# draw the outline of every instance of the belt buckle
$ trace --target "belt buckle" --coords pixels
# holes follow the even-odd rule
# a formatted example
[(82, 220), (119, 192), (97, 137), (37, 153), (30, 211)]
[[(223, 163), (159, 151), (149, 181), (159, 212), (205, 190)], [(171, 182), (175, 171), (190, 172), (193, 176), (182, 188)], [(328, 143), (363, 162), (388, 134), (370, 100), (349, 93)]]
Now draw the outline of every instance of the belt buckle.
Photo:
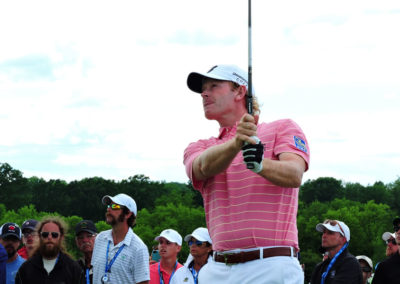
[(224, 260), (225, 265), (233, 265), (233, 263), (228, 263), (228, 257), (232, 255), (234, 255), (234, 253), (225, 253), (223, 254)]

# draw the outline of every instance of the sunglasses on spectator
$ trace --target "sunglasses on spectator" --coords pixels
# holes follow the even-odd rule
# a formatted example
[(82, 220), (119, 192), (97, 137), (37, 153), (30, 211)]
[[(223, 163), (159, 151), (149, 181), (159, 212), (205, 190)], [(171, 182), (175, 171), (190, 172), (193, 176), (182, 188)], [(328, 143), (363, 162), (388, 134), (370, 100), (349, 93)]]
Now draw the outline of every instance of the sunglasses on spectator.
[(398, 225), (397, 225), (392, 228), (394, 228), (394, 232), (398, 232), (396, 231), (400, 230), (400, 226)]
[(27, 233), (23, 233), (23, 235), (26, 239), (27, 238), (31, 236), (36, 236), (39, 234), (36, 232), (25, 232)]
[(188, 244), (189, 247), (193, 245), (194, 244), (197, 246), (202, 246), (204, 242), (198, 240), (194, 241), (190, 240), (189, 239)]
[(361, 267), (361, 269), (363, 272), (367, 272), (367, 273), (372, 271), (373, 270), (369, 267), (368, 267), (364, 266), (366, 267)]
[(122, 209), (122, 206), (118, 204), (113, 203), (108, 205), (107, 204), (107, 208), (109, 208), (113, 210), (118, 210)]
[(326, 220), (325, 219), (324, 224), (328, 224), (328, 223), (332, 226), (336, 226), (337, 224), (339, 228), (342, 233), (343, 236), (345, 236), (345, 234), (339, 222), (335, 220)]
[(90, 234), (84, 235), (86, 234), (82, 234), (78, 236), (77, 235), (77, 239), (82, 240), (86, 238), (92, 238), (96, 236), (95, 234)]
[(56, 232), (41, 232), (41, 237), (45, 239), (49, 237), (50, 233), (51, 235), (51, 236), (53, 239), (57, 239), (59, 237), (60, 233)]
[(394, 245), (396, 245), (397, 244), (395, 239), (391, 238), (393, 239), (390, 239), (385, 241), (386, 245), (388, 245), (390, 243)]

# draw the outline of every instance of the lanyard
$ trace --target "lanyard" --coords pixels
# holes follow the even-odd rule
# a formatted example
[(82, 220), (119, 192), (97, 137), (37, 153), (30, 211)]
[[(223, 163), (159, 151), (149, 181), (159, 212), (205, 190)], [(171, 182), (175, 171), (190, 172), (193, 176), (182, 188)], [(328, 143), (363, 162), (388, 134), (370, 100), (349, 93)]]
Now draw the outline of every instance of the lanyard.
[(89, 274), (89, 270), (91, 269), (87, 268), (86, 269), (86, 283), (89, 284), (90, 284)]
[(333, 265), (336, 261), (339, 256), (347, 247), (349, 243), (347, 242), (340, 250), (338, 253), (336, 253), (332, 260), (330, 262), (326, 270), (322, 275), (321, 280), (321, 284), (324, 284), (329, 271)]
[[(161, 271), (160, 270), (160, 262), (158, 265), (158, 271), (160, 278), (160, 284), (164, 284), (163, 276)], [(174, 268), (170, 276), (168, 284), (169, 284), (173, 276), (178, 263), (178, 261), (176, 261)]]
[(122, 250), (124, 248), (125, 244), (124, 244), (119, 248), (117, 252), (114, 256), (110, 262), (111, 263), (107, 263), (108, 261), (109, 248), (111, 241), (108, 242), (106, 258), (105, 273), (106, 274), (110, 271), (111, 267)]
[(189, 270), (190, 270), (192, 274), (194, 279), (194, 283), (197, 284), (198, 282), (198, 278), (199, 272), (197, 272), (194, 268), (194, 262), (192, 262), (189, 266)]

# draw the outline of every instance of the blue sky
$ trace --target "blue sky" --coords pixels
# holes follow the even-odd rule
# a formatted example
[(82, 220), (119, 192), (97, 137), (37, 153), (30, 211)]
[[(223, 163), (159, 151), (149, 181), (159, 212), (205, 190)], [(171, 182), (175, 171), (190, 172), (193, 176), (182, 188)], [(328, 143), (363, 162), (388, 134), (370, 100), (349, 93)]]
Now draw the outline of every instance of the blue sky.
[[(125, 179), (136, 174), (144, 174), (153, 180), (187, 182), (187, 178), (182, 164), (183, 150), (190, 142), (215, 135), (219, 124), (204, 118), (199, 95), (190, 92), (186, 85), (187, 75), (192, 71), (205, 71), (216, 64), (233, 63), (247, 69), (247, 1), (231, 0), (210, 1), (158, 0), (139, 1), (31, 1), (0, 3), (0, 30), (3, 38), (0, 47), (0, 123), (2, 130), (0, 142), (0, 160), (23, 172), (26, 177), (35, 176), (51, 179), (73, 180), (96, 176), (117, 180)], [(397, 33), (400, 22), (400, 1), (272, 1), (253, 0), (253, 83), (261, 105), (261, 121), (270, 121), (282, 118), (292, 118), (304, 129), (311, 147), (311, 165), (303, 180), (326, 176), (367, 185), (379, 180), (387, 183), (395, 181), (400, 175), (399, 127), (400, 85), (400, 40)]]

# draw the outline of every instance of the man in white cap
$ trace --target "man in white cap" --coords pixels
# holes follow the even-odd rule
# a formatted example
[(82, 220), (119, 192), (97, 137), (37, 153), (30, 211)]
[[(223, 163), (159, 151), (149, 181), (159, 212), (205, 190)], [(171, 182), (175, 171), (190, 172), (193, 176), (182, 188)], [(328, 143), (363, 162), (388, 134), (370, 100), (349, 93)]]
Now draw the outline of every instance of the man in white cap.
[(308, 169), (310, 151), (304, 133), (296, 123), (288, 118), (268, 123), (258, 123), (260, 111), (256, 98), (248, 93), (248, 74), (237, 66), (231, 65), (218, 65), (213, 67), (206, 73), (193, 72), (188, 75), (187, 84), (190, 90), (201, 95), (205, 117), (210, 120), (216, 120), (220, 127), (218, 136), (193, 142), (184, 150), (184, 162), (186, 173), (192, 182), (193, 187), (201, 193), (203, 198), (207, 225), (213, 243), (214, 257), (202, 270), (201, 275), (208, 275), (200, 280), (201, 284), (216, 283), (303, 283), (304, 275), (296, 254), (299, 250), (296, 221), (298, 204), (298, 192), (304, 172)]
[[(400, 283), (400, 251), (398, 251), (383, 261), (379, 263), (375, 270), (372, 283), (375, 284), (383, 284)], [(396, 241), (399, 246), (400, 242), (400, 218), (395, 218), (393, 221), (393, 228), (395, 233)]]
[(372, 260), (368, 257), (364, 255), (358, 255), (360, 256), (356, 256), (356, 257), (359, 262), (360, 267), (362, 272), (363, 278), (363, 284), (368, 284), (369, 278), (371, 278), (373, 269), (373, 264)]
[(160, 235), (154, 239), (159, 242), (158, 248), (160, 256), (160, 261), (156, 263), (150, 265), (150, 284), (169, 284), (175, 273), (178, 269), (182, 267), (182, 264), (178, 263), (177, 256), (181, 249), (182, 242), (182, 238), (180, 234), (176, 231), (172, 229), (167, 229), (162, 231)]
[(147, 247), (139, 237), (132, 230), (136, 222), (137, 208), (135, 201), (130, 196), (121, 193), (113, 197), (107, 195), (102, 198), (102, 203), (107, 206), (106, 221), (113, 229), (104, 231), (97, 235), (95, 242), (91, 263), (93, 267), (93, 283), (148, 283), (150, 278), (149, 271), (149, 255)]
[(396, 241), (396, 237), (394, 233), (386, 232), (382, 235), (383, 242), (384, 241), (386, 244), (386, 256), (389, 257), (398, 252), (398, 246)]
[(185, 236), (184, 241), (187, 242), (190, 249), (190, 254), (187, 262), (184, 267), (183, 267), (177, 271), (171, 281), (171, 284), (197, 284), (199, 277), (199, 273), (204, 265), (206, 265), (209, 260), (211, 260), (212, 254), (212, 241), (209, 235), (207, 228), (199, 227), (190, 234)]
[(328, 253), (328, 258), (324, 261), (316, 265), (311, 277), (311, 284), (348, 283), (361, 284), (363, 279), (361, 270), (357, 259), (349, 253), (348, 248), (350, 237), (350, 229), (344, 222), (336, 220), (326, 220), (322, 223), (320, 223), (316, 226), (316, 230), (322, 233), (322, 241), (321, 245)]

